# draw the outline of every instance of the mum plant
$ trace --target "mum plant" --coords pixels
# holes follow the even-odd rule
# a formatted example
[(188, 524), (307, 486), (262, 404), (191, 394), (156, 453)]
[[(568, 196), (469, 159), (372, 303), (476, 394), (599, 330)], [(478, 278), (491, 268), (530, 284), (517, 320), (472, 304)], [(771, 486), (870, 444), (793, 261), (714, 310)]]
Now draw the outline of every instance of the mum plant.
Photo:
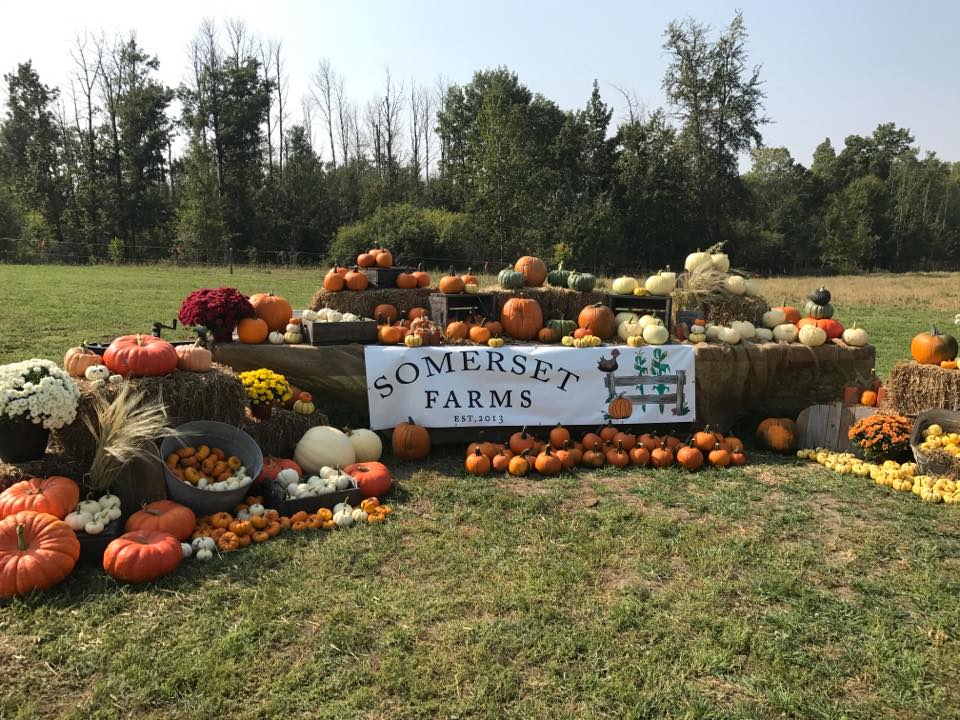
[(892, 459), (901, 459), (908, 455), (910, 447), (911, 424), (908, 418), (899, 415), (877, 414), (862, 419), (853, 424), (848, 431), (848, 438), (862, 449), (866, 458), (872, 461)]
[(29, 422), (42, 426), (48, 430), (56, 430), (72, 422), (76, 416), (80, 395), (77, 385), (68, 374), (51, 361), (38, 359), (24, 361), (0, 366), (0, 421), (15, 422)]
[(222, 287), (214, 289), (206, 288), (193, 291), (180, 304), (179, 319), (182, 323), (193, 326), (203, 325), (212, 331), (215, 338), (222, 341), (229, 338), (237, 324), (243, 318), (254, 317), (255, 313), (248, 297), (234, 288)]
[(240, 373), (239, 377), (252, 404), (257, 405), (270, 404), (287, 401), (292, 398), (292, 390), (284, 375), (276, 373), (268, 369), (261, 368), (257, 370), (248, 371)]

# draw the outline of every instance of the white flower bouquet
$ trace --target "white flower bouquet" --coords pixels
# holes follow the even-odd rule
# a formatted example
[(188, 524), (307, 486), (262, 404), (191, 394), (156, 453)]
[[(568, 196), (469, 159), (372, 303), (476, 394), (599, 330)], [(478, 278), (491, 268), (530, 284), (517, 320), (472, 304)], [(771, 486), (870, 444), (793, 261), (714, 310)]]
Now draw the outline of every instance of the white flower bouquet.
[(51, 361), (38, 359), (24, 361), (0, 366), (0, 421), (27, 421), (38, 424), (49, 430), (56, 430), (72, 422), (76, 416), (80, 395), (77, 385), (71, 377)]

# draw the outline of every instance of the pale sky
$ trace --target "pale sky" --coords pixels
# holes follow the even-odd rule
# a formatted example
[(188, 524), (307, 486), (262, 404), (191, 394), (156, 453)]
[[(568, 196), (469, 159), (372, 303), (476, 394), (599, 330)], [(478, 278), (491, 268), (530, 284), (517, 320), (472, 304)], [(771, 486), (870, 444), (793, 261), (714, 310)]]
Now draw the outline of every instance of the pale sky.
[(960, 24), (960, 1), (940, 0), (889, 1), (779, 1), (577, 2), (566, 0), (457, 2), (453, 0), (335, 1), (170, 0), (145, 2), (134, 0), (15, 2), (3, 2), (0, 32), (0, 72), (11, 72), (18, 62), (31, 58), (45, 83), (66, 88), (72, 67), (69, 51), (74, 35), (86, 30), (111, 34), (135, 30), (143, 48), (159, 57), (163, 81), (176, 85), (186, 73), (186, 46), (203, 18), (241, 18), (259, 36), (283, 41), (291, 94), (297, 105), (319, 60), (326, 56), (345, 77), (349, 95), (362, 105), (380, 90), (387, 64), (395, 79), (433, 85), (439, 75), (458, 83), (468, 82), (474, 69), (507, 65), (531, 90), (543, 93), (564, 108), (582, 107), (589, 95), (593, 78), (598, 78), (604, 98), (621, 113), (624, 106), (613, 86), (629, 89), (651, 110), (664, 102), (661, 85), (666, 59), (661, 47), (663, 30), (671, 19), (690, 15), (718, 28), (730, 21), (736, 7), (743, 9), (750, 38), (748, 49), (752, 63), (761, 64), (767, 94), (766, 111), (775, 122), (764, 129), (765, 145), (787, 146), (798, 160), (808, 165), (815, 146), (828, 135), (839, 148), (848, 133), (867, 134), (880, 122), (891, 121), (911, 129), (919, 145), (948, 160), (960, 160), (960, 82), (956, 34)]

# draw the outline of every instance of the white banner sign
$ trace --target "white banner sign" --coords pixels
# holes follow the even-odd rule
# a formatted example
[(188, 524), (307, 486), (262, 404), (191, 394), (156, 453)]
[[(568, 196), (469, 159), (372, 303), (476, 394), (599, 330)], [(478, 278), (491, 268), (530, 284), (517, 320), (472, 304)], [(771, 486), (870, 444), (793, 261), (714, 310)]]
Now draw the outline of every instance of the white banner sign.
[(371, 429), (388, 429), (411, 416), (420, 425), (437, 428), (504, 425), (550, 426), (558, 422), (573, 425), (598, 425), (608, 420), (625, 424), (677, 424), (695, 420), (694, 351), (689, 344), (639, 347), (617, 346), (577, 349), (554, 346), (507, 346), (499, 348), (460, 346), (401, 347), (366, 346), (365, 357)]

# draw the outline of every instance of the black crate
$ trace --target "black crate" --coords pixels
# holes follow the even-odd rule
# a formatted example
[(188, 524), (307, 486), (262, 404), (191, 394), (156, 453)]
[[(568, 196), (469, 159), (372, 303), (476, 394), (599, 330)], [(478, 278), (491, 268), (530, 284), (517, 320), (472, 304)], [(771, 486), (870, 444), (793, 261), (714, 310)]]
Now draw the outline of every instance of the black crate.
[(390, 268), (364, 268), (363, 271), (367, 278), (369, 287), (377, 289), (393, 288), (397, 287), (396, 281), (399, 274), (407, 272), (413, 272), (412, 268), (395, 266)]
[(338, 345), (354, 343), (361, 344), (375, 344), (377, 340), (377, 324), (373, 319), (349, 322), (331, 322), (303, 321), (307, 341), (312, 345)]
[(442, 331), (451, 322), (457, 320), (463, 320), (471, 316), (476, 316), (483, 319), (495, 320), (499, 318), (496, 295), (491, 293), (461, 294), (453, 294), (435, 293), (430, 295), (430, 318), (439, 325)]
[(632, 312), (638, 315), (652, 315), (659, 318), (667, 328), (672, 328), (672, 298), (668, 296), (659, 296), (649, 295), (643, 296), (611, 294), (607, 295), (607, 304), (615, 314), (621, 312)]
[(354, 480), (354, 486), (345, 490), (310, 497), (293, 499), (287, 498), (285, 490), (275, 481), (268, 481), (261, 484), (260, 488), (265, 506), (277, 510), (281, 516), (289, 517), (299, 511), (303, 511), (309, 514), (315, 513), (320, 508), (331, 508), (342, 502), (346, 502), (353, 507), (358, 507), (363, 498), (362, 494)]
[(91, 567), (102, 567), (103, 555), (108, 545), (122, 533), (121, 524), (121, 519), (118, 518), (105, 525), (103, 532), (97, 535), (90, 535), (83, 532), (78, 532), (77, 537), (80, 544), (80, 554), (78, 560), (79, 565)]

